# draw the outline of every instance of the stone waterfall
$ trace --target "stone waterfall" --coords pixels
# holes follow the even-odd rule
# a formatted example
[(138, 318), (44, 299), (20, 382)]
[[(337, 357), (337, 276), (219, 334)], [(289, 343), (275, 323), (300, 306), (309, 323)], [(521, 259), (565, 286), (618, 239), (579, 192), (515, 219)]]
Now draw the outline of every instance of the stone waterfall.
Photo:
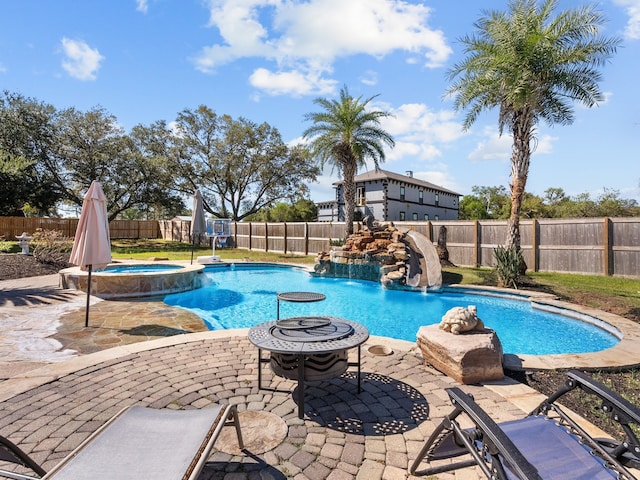
[(396, 228), (392, 222), (363, 222), (363, 227), (348, 238), (343, 246), (332, 248), (330, 252), (319, 252), (314, 269), (316, 275), (367, 280), (379, 282), (387, 288), (424, 291), (441, 289), (442, 275), (438, 253), (434, 244), (425, 236), (413, 230)]

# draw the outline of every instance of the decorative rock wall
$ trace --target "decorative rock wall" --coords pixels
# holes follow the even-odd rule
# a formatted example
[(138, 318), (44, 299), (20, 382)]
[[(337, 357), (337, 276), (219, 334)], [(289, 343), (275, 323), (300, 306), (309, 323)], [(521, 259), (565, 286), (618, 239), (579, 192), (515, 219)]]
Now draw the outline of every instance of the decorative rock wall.
[(348, 237), (344, 245), (340, 247), (333, 247), (330, 252), (319, 252), (314, 269), (317, 275), (347, 278), (354, 278), (379, 282), (388, 288), (414, 289), (406, 283), (410, 273), (410, 266), (412, 255), (415, 261), (419, 254), (411, 249), (406, 238), (407, 232), (401, 231), (390, 222), (364, 225), (362, 229)]

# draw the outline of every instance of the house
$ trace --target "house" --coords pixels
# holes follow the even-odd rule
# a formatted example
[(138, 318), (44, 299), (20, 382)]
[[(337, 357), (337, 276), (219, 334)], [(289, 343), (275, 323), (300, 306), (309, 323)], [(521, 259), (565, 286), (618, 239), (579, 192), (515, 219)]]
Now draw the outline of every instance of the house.
[[(356, 193), (355, 219), (357, 220), (369, 215), (380, 221), (408, 221), (445, 220), (458, 219), (459, 201), (460, 194), (428, 182), (414, 178), (412, 172), (408, 170), (407, 175), (399, 174), (384, 170), (373, 170), (354, 177)], [(344, 221), (343, 181), (334, 183), (336, 191), (336, 199), (317, 203), (318, 211), (318, 221)]]

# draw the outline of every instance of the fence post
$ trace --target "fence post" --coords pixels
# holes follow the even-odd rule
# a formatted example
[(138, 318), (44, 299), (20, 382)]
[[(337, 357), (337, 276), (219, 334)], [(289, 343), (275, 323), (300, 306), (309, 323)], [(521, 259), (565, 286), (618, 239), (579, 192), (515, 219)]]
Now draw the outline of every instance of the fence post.
[(288, 242), (287, 235), (287, 222), (284, 222), (284, 239), (283, 246), (284, 252), (282, 253), (286, 255), (287, 251), (287, 240)]
[(612, 245), (612, 240), (610, 232), (612, 223), (610, 217), (605, 217), (603, 221), (603, 273), (605, 276), (609, 276), (612, 274), (611, 267)]
[(474, 256), (475, 268), (480, 267), (481, 263), (481, 249), (480, 228), (479, 221), (475, 219), (474, 224)]
[(538, 226), (538, 222), (536, 218), (532, 218), (532, 235), (531, 256), (531, 260), (533, 271), (537, 272), (539, 268), (539, 237), (538, 233), (539, 231)]
[(265, 252), (269, 252), (269, 246), (268, 241), (269, 237), (268, 232), (268, 222), (265, 222), (265, 233), (264, 237), (265, 245)]
[(249, 232), (248, 245), (250, 252), (252, 249), (252, 222), (249, 222)]
[(305, 222), (304, 231), (304, 256), (308, 255), (309, 245), (309, 227), (308, 222)]

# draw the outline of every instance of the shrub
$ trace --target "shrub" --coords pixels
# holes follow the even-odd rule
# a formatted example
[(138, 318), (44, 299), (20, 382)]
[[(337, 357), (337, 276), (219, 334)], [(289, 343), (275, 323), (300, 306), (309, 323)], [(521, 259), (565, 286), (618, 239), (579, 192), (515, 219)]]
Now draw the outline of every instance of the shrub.
[(515, 247), (516, 246), (508, 247), (498, 246), (494, 251), (496, 262), (496, 268), (495, 268), (498, 286), (505, 287), (512, 287), (517, 289), (517, 284), (524, 262), (521, 250)]
[(0, 237), (0, 253), (14, 253), (18, 251), (18, 249), (17, 242), (13, 241), (4, 240), (4, 239)]
[(69, 258), (73, 245), (72, 239), (63, 236), (62, 231), (54, 230), (37, 229), (31, 242), (33, 255), (38, 262), (57, 266), (63, 268), (69, 266)]

